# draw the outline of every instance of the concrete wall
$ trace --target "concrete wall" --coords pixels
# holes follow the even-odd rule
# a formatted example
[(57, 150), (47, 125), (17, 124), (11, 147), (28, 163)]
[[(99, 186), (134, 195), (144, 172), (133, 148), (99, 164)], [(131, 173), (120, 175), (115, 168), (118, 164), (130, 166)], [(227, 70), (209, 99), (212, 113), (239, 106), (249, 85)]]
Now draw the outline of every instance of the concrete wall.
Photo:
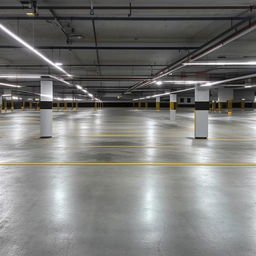
[(194, 105), (195, 103), (195, 97), (193, 96), (187, 96), (189, 95), (184, 96), (180, 95), (182, 96), (178, 96), (177, 99), (177, 103), (180, 105)]
[(246, 89), (248, 90), (235, 90), (234, 93), (234, 102), (240, 102), (243, 98), (245, 101), (252, 102), (255, 100), (255, 94), (254, 90), (250, 90)]
[(218, 101), (221, 102), (226, 102), (228, 100), (232, 100), (234, 97), (234, 91), (233, 89), (225, 88), (219, 88), (218, 91)]

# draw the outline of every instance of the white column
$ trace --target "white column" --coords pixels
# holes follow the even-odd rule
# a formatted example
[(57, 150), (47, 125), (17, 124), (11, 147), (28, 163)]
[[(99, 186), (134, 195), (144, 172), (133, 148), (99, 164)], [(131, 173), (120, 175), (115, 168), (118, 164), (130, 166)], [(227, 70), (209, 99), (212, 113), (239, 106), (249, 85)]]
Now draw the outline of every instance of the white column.
[(196, 86), (195, 89), (195, 114), (194, 119), (195, 117), (194, 125), (195, 125), (194, 129), (195, 133), (195, 139), (207, 139), (208, 137), (208, 121), (209, 101), (209, 89), (198, 86)]
[(177, 94), (170, 94), (170, 119), (171, 121), (175, 121), (176, 117), (176, 113), (177, 99)]
[(52, 80), (49, 79), (51, 78), (45, 78), (43, 77), (41, 81), (41, 86), (40, 105), (40, 137), (43, 138), (51, 138), (52, 136), (52, 110), (53, 90), (53, 84)]

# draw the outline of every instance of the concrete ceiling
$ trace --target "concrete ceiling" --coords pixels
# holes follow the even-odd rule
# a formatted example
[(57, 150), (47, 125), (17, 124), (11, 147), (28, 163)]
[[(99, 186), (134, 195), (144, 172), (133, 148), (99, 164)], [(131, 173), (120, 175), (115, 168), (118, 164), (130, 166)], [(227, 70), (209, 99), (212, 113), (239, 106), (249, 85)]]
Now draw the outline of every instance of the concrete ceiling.
[[(160, 70), (178, 60), (242, 20), (237, 19), (256, 15), (256, 9), (250, 8), (256, 1), (238, 0), (215, 0), (208, 9), (190, 9), (197, 6), (207, 7), (204, 0), (170, 1), (141, 1), (135, 0), (131, 1), (132, 9), (96, 9), (100, 6), (114, 7), (123, 6), (129, 7), (129, 1), (113, 1), (93, 0), (94, 15), (87, 9), (61, 9), (60, 7), (71, 6), (91, 6), (91, 1), (78, 0), (66, 1), (38, 1), (38, 18), (30, 18), (26, 16), (27, 9), (23, 9), (19, 0), (2, 0), (0, 4), (0, 22), (31, 44), (38, 48), (42, 47), (41, 52), (55, 62), (61, 62), (65, 65), (62, 67), (73, 75), (72, 82), (82, 85), (102, 99), (117, 100), (117, 97), (107, 98), (109, 92), (114, 92), (119, 95), (139, 81), (150, 78)], [(52, 74), (61, 75), (27, 50), (20, 48), (7, 48), (21, 46), (1, 31), (0, 36), (0, 74)], [(200, 59), (200, 61), (231, 60), (256, 60), (255, 51), (256, 30), (217, 50)], [(254, 73), (254, 67), (230, 67), (200, 66), (198, 67), (185, 67), (173, 73), (172, 77), (176, 79), (194, 79), (206, 78), (210, 80), (219, 80), (239, 75)], [(152, 90), (159, 91), (170, 90), (177, 87), (172, 84), (168, 84), (163, 87), (151, 85), (133, 91), (128, 95), (123, 95), (123, 99), (137, 98), (141, 95), (152, 94)], [(40, 82), (21, 79), (15, 79), (27, 90), (38, 90)], [(73, 88), (68, 88), (60, 82), (56, 82), (55, 94), (61, 94), (80, 93)], [(118, 18), (130, 16), (131, 20), (77, 20), (69, 17), (107, 18), (106, 17)], [(179, 6), (185, 9), (165, 9), (155, 8), (140, 10), (132, 8), (138, 6), (148, 7), (171, 6)], [(153, 20), (162, 17), (180, 17), (187, 18), (187, 20)], [(65, 47), (93, 47), (90, 49), (59, 49)], [(137, 47), (137, 49), (113, 49), (121, 47), (132, 48)], [(149, 20), (132, 20), (139, 17)], [(99, 49), (102, 47), (111, 47), (112, 49)], [(84, 38), (78, 39), (76, 35), (80, 35)], [(59, 8), (51, 9), (51, 5)], [(2, 78), (0, 82), (8, 82)], [(186, 86), (180, 84), (179, 89)], [(244, 25), (250, 22), (244, 20)], [(4, 88), (0, 86), (0, 91)]]

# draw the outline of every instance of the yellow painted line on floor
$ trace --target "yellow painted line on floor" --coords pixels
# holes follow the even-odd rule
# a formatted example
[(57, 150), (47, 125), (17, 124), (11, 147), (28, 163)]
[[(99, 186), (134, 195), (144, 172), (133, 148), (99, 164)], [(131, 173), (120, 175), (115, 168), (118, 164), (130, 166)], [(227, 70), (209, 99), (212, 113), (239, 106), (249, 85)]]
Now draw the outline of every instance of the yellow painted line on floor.
[(242, 139), (219, 139), (215, 138), (217, 139), (213, 138), (209, 138), (208, 140), (221, 141), (255, 141), (256, 139), (256, 138), (252, 138)]
[(111, 145), (109, 146), (82, 146), (66, 147), (63, 148), (176, 148), (180, 146), (124, 146), (126, 145), (114, 146), (116, 145), (112, 146)]
[(65, 163), (0, 163), (0, 166), (156, 166), (177, 167), (188, 167), (199, 166), (197, 167), (204, 166), (228, 166), (232, 167), (236, 166), (249, 167), (251, 166), (256, 167), (256, 163), (99, 163), (79, 162), (72, 162), (68, 163), (69, 162)]
[(113, 134), (101, 135), (98, 134), (94, 135), (86, 135), (84, 136), (95, 137), (144, 137), (147, 135), (143, 135), (129, 134)]
[[(151, 137), (149, 135), (141, 134), (89, 134), (87, 135), (82, 135), (80, 136), (91, 137), (149, 137), (147, 138)], [(183, 138), (185, 137), (169, 136), (159, 136), (155, 135), (155, 137), (160, 138)]]

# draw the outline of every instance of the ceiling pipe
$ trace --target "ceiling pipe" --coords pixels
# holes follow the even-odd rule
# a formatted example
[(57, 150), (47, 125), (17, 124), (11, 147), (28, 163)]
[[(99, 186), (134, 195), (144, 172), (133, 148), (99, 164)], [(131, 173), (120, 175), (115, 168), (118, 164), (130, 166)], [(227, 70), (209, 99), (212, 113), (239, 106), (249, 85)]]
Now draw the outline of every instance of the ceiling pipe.
[[(99, 76), (97, 77), (79, 77), (79, 76), (71, 79), (67, 79), (64, 81), (70, 82), (87, 81), (141, 81), (146, 79), (148, 77), (144, 76), (126, 76), (116, 77), (118, 76), (112, 77), (114, 76), (104, 77)], [(21, 82), (26, 81), (28, 84), (29, 82), (29, 81), (16, 78)]]
[[(124, 6), (122, 5), (114, 6), (108, 5), (110, 6), (96, 6), (92, 6), (94, 10), (146, 10), (251, 10), (256, 9), (255, 5), (225, 5), (199, 6), (201, 5), (193, 6), (133, 6), (127, 6), (129, 5)], [(91, 10), (91, 6), (79, 5), (66, 5), (62, 6), (58, 5), (38, 5), (37, 8), (39, 9), (46, 10), (50, 9), (61, 10)], [(22, 6), (11, 6), (3, 5), (5, 6), (0, 6), (0, 9), (7, 10), (16, 10), (29, 9)]]
[(212, 43), (216, 41), (217, 41), (218, 38), (223, 36), (229, 32), (233, 31), (235, 27), (236, 28), (243, 24), (244, 23), (239, 23), (235, 25), (235, 26), (224, 32), (220, 35), (211, 40), (202, 46), (197, 50), (185, 56), (185, 57), (170, 65), (166, 68), (160, 71), (154, 76), (138, 84), (136, 84), (129, 88), (126, 93), (130, 92), (137, 88), (148, 85), (152, 83), (156, 80), (160, 79), (172, 73), (185, 67), (183, 64), (186, 62), (191, 62), (199, 59), (211, 53), (224, 46), (245, 35), (256, 29), (256, 22), (252, 23), (250, 23), (245, 27), (220, 40), (216, 43)]
[(147, 78), (147, 77), (143, 76), (145, 77), (80, 77), (68, 80), (66, 81), (141, 81)]
[[(152, 64), (154, 65), (146, 64), (99, 64), (101, 65), (95, 64), (64, 64), (61, 66), (72, 67), (95, 67), (99, 66), (104, 67), (166, 67), (166, 65), (162, 65)], [(39, 65), (21, 64), (0, 64), (0, 68), (7, 68), (11, 67), (16, 68), (48, 68), (48, 65)]]
[[(232, 21), (247, 20), (251, 18), (249, 17), (227, 16), (208, 16), (210, 17), (204, 16), (189, 16), (165, 17), (136, 17), (132, 16), (128, 17), (103, 17), (87, 16), (89, 17), (83, 16), (80, 17), (76, 16), (58, 16), (57, 18), (60, 22), (61, 20), (76, 21), (93, 21), (91, 20), (98, 21)], [(21, 16), (2, 16), (1, 15), (0, 20), (30, 20), (28, 21), (37, 20), (56, 20), (56, 18), (51, 16), (37, 16), (33, 17)]]
[[(224, 85), (223, 84), (235, 81), (244, 80), (256, 77), (256, 73), (252, 73), (254, 74), (245, 75), (236, 77), (223, 80), (210, 83), (207, 83), (200, 86), (203, 87), (207, 87), (212, 88), (212, 86), (220, 85)], [(226, 84), (225, 86), (227, 86)]]
[[(36, 46), (34, 47), (38, 49), (53, 50), (140, 50), (175, 50), (173, 51), (180, 50), (194, 50), (199, 48), (200, 47), (186, 46), (167, 46), (157, 47), (151, 46), (153, 47), (147, 46), (140, 47), (138, 46)], [(19, 49), (24, 47), (19, 46), (9, 45), (0, 45), (0, 49)]]

